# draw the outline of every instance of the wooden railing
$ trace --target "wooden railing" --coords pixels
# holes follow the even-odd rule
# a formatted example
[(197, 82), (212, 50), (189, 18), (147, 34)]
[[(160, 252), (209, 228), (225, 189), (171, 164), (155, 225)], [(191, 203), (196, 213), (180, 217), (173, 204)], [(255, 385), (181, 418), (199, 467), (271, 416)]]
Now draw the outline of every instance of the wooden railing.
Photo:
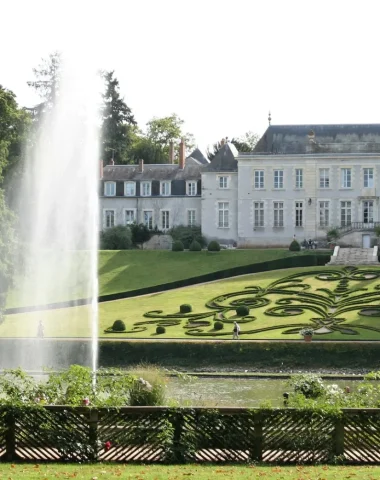
[(48, 406), (37, 408), (0, 407), (0, 460), (5, 461), (57, 461), (84, 462), (93, 461), (130, 462), (137, 461), (146, 463), (153, 462), (183, 463), (192, 462), (246, 462), (253, 461), (282, 463), (303, 462), (317, 462), (380, 463), (380, 409), (346, 409), (339, 415), (329, 413), (290, 409), (256, 410), (233, 408), (206, 409), (201, 408), (132, 407), (101, 409)]

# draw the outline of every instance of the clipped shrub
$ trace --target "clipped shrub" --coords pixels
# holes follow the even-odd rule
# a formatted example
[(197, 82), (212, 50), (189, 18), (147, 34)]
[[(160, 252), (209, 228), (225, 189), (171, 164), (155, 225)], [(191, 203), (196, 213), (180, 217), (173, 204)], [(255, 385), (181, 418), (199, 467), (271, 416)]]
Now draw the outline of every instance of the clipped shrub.
[(241, 305), (236, 308), (236, 314), (239, 316), (245, 316), (249, 315), (249, 309), (248, 307), (244, 305)]
[(220, 243), (215, 240), (209, 242), (207, 249), (208, 247), (208, 251), (220, 251)]
[(131, 249), (133, 245), (132, 242), (132, 234), (130, 228), (126, 226), (119, 225), (114, 227), (108, 228), (102, 231), (100, 235), (100, 249), (105, 250), (120, 250)]
[(214, 330), (222, 330), (224, 328), (224, 324), (220, 321), (215, 321), (214, 324)]
[(180, 313), (190, 313), (192, 310), (192, 306), (189, 304), (183, 304), (181, 305), (180, 306)]
[(289, 250), (292, 251), (300, 251), (301, 249), (300, 245), (298, 241), (294, 239), (291, 243), (289, 247)]
[(184, 251), (184, 247), (183, 243), (179, 240), (177, 240), (173, 242), (172, 247), (172, 251)]
[(119, 332), (125, 331), (126, 329), (125, 323), (122, 320), (118, 319), (119, 320), (115, 320), (112, 327), (112, 330)]
[(204, 248), (207, 244), (206, 239), (202, 234), (200, 226), (190, 226), (181, 225), (171, 228), (168, 233), (171, 235), (174, 241), (179, 240), (183, 243), (185, 249), (189, 249), (191, 243), (195, 239)]
[(317, 398), (321, 396), (326, 392), (326, 388), (322, 381), (321, 377), (314, 374), (307, 373), (303, 374), (295, 375), (291, 377), (291, 383), (294, 389), (294, 393), (300, 393), (307, 398)]
[(129, 404), (132, 406), (157, 406), (165, 404), (166, 382), (166, 377), (158, 368), (148, 365), (131, 372), (134, 376), (134, 380), (129, 390)]
[(202, 248), (199, 242), (195, 240), (193, 240), (189, 247), (189, 250), (192, 251), (201, 251), (202, 249)]
[(156, 327), (156, 334), (165, 334), (166, 332), (166, 328), (164, 326), (160, 325)]

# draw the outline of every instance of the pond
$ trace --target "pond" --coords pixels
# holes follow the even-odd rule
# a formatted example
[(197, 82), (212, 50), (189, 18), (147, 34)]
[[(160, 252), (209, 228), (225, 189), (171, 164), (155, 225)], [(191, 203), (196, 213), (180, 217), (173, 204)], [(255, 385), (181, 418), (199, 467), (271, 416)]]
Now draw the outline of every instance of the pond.
[[(174, 400), (182, 406), (233, 407), (258, 407), (264, 402), (270, 402), (274, 407), (283, 405), (283, 393), (291, 390), (286, 379), (228, 378), (199, 378), (190, 377), (189, 380), (174, 377), (169, 379), (167, 387), (167, 398)], [(346, 380), (323, 380), (327, 384), (336, 384), (343, 388), (348, 385), (352, 390), (357, 380)]]

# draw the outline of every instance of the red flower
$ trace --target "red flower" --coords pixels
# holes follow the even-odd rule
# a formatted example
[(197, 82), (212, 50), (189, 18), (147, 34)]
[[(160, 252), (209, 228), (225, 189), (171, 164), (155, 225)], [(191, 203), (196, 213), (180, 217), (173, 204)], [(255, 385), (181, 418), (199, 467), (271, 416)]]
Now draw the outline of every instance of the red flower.
[(104, 447), (105, 451), (111, 450), (110, 449), (112, 445), (110, 441), (106, 441), (108, 442), (105, 442)]

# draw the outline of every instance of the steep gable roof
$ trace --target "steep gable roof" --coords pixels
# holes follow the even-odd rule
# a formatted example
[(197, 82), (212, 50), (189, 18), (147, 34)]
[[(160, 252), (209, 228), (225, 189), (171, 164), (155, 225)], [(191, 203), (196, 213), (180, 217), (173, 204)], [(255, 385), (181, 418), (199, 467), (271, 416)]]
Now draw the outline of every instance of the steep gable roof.
[(222, 172), (226, 172), (237, 171), (237, 162), (236, 157), (238, 156), (238, 152), (235, 146), (231, 143), (227, 143), (222, 146), (211, 161), (209, 165), (203, 170), (206, 172), (211, 171)]

